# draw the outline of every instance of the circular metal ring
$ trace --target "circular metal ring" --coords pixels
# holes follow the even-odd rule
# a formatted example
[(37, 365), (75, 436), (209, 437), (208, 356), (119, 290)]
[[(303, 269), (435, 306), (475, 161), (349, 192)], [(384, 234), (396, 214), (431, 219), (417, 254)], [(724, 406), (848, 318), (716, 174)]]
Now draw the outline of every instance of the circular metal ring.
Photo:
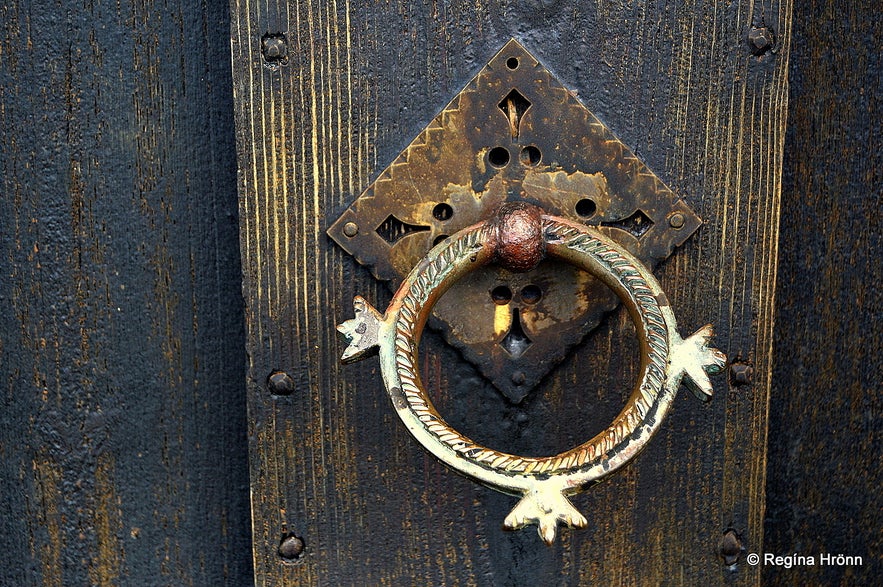
[(627, 308), (634, 323), (640, 346), (640, 377), (623, 410), (606, 429), (583, 444), (553, 456), (527, 457), (505, 453), (477, 444), (448, 425), (434, 407), (424, 389), (416, 366), (420, 335), (435, 302), (460, 277), (504, 256), (513, 249), (506, 237), (514, 233), (504, 210), (493, 219), (464, 229), (436, 247), (406, 276), (383, 317), (362, 298), (355, 298), (356, 318), (337, 327), (352, 342), (343, 355), (343, 361), (357, 360), (375, 347), (379, 347), (382, 375), (394, 407), (411, 434), (436, 457), (455, 470), (490, 487), (522, 498), (504, 521), (505, 528), (516, 529), (535, 522), (544, 541), (553, 542), (559, 522), (577, 528), (588, 523), (567, 498), (622, 467), (642, 450), (665, 418), (682, 380), (703, 399), (711, 396), (712, 388), (707, 376), (722, 370), (727, 357), (707, 345), (713, 332), (709, 324), (685, 340), (678, 335), (674, 315), (662, 290), (650, 271), (620, 245), (596, 229), (554, 216), (535, 214), (540, 223), (533, 240), (541, 239), (545, 256), (562, 259), (596, 276), (615, 292)]

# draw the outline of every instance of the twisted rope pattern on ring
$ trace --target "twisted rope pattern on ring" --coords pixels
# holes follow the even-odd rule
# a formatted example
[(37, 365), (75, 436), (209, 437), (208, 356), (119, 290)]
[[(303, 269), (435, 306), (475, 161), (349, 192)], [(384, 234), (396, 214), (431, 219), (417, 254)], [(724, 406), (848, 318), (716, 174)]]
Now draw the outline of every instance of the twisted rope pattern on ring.
[(403, 299), (395, 334), (395, 363), (403, 394), (410, 408), (431, 434), (455, 452), (488, 469), (527, 474), (552, 474), (593, 465), (605, 455), (628, 439), (641, 424), (652, 425), (652, 415), (661, 397), (669, 345), (667, 328), (656, 298), (638, 269), (616, 250), (597, 238), (574, 227), (548, 219), (544, 219), (544, 230), (567, 247), (593, 257), (611, 274), (616, 276), (629, 295), (640, 308), (639, 314), (649, 342), (648, 362), (638, 391), (614, 422), (602, 433), (580, 446), (558, 455), (547, 457), (523, 457), (507, 454), (480, 446), (451, 428), (430, 405), (419, 383), (420, 379), (414, 363), (417, 351), (414, 337), (417, 317), (428, 299), (430, 292), (443, 282), (453, 268), (474, 255), (488, 236), (486, 226), (478, 227), (452, 242), (419, 272)]

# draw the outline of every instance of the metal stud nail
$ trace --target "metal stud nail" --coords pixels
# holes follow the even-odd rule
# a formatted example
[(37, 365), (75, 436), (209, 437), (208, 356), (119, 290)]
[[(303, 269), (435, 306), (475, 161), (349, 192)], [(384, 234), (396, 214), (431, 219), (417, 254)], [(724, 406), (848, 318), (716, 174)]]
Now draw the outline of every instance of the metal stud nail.
[(729, 566), (736, 563), (742, 551), (742, 543), (740, 538), (734, 529), (728, 529), (723, 535), (719, 544), (719, 554), (723, 559), (725, 564)]
[(731, 365), (730, 370), (732, 377), (733, 383), (737, 385), (750, 385), (752, 381), (753, 370), (752, 366), (744, 363), (735, 363)]
[(285, 61), (287, 57), (287, 45), (285, 37), (283, 33), (267, 33), (262, 37), (261, 42), (262, 53), (266, 62), (270, 64), (278, 64)]
[(683, 227), (685, 222), (685, 216), (681, 213), (673, 213), (669, 218), (669, 223), (672, 228), (679, 229)]
[(268, 377), (267, 382), (267, 386), (270, 392), (274, 395), (281, 395), (279, 396), (289, 395), (295, 390), (295, 384), (290, 375), (282, 371), (273, 371)]
[(283, 537), (277, 552), (280, 558), (288, 562), (295, 560), (301, 556), (305, 547), (304, 539), (293, 534), (288, 534)]
[(765, 26), (752, 27), (749, 32), (748, 37), (749, 46), (753, 54), (757, 56), (763, 55), (773, 47), (775, 38), (772, 30)]

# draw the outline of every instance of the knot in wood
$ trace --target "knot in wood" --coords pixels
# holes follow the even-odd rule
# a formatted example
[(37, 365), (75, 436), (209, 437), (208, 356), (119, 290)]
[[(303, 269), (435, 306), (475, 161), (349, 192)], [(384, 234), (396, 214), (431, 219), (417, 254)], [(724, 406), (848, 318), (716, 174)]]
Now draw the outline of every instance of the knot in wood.
[(503, 268), (515, 272), (525, 272), (534, 268), (545, 257), (545, 241), (543, 237), (542, 210), (535, 206), (522, 202), (509, 202), (500, 207), (491, 223), (495, 233), (495, 250), (496, 260)]

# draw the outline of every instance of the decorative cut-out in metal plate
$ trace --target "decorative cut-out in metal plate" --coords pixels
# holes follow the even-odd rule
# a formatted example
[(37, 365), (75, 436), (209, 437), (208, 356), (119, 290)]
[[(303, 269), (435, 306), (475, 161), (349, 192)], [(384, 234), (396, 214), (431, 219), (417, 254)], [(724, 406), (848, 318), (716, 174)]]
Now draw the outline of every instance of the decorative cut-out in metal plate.
[[(503, 202), (524, 200), (539, 205), (549, 213), (600, 228), (652, 270), (702, 224), (697, 215), (653, 173), (522, 45), (512, 39), (353, 203), (328, 230), (329, 236), (381, 280), (391, 282), (393, 289), (436, 243), (464, 228), (489, 217)], [(437, 329), (511, 401), (518, 402), (618, 303), (616, 296), (597, 279), (563, 262), (546, 261), (528, 273), (514, 273), (501, 268), (468, 274), (437, 302), (429, 326)]]

